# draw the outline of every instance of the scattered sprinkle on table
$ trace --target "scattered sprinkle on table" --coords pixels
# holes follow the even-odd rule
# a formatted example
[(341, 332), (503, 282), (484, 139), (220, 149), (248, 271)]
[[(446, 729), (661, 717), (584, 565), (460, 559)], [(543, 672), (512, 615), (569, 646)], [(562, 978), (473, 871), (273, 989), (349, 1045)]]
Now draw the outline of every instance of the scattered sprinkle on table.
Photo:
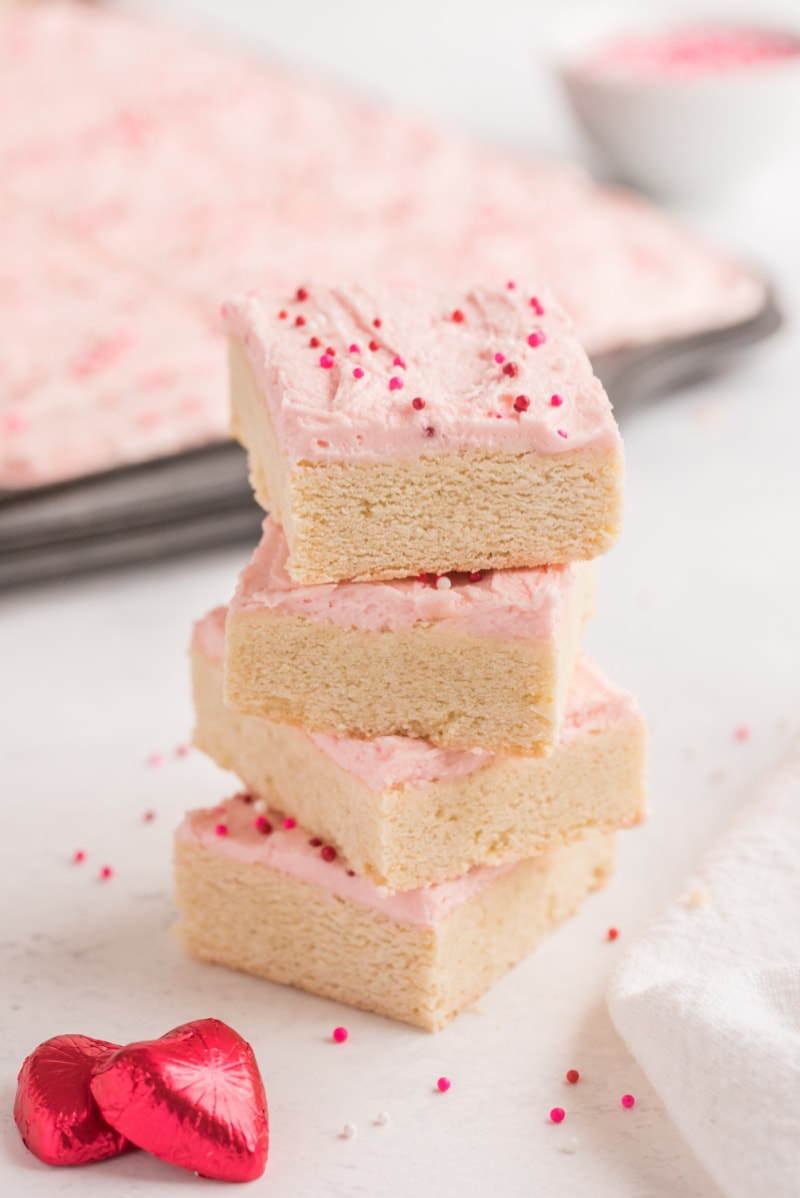
[(555, 1107), (550, 1110), (549, 1115), (550, 1121), (555, 1124), (560, 1124), (565, 1118), (565, 1110), (559, 1107)]
[(575, 1069), (569, 1069), (566, 1074), (566, 1080), (571, 1084), (575, 1084), (579, 1081), (580, 1077), (579, 1071)]
[(437, 1081), (437, 1087), (439, 1092), (446, 1093), (451, 1087), (451, 1080), (446, 1077), (440, 1077)]
[(347, 1028), (340, 1026), (333, 1029), (332, 1038), (334, 1042), (339, 1044), (347, 1041), (349, 1034)]
[(374, 1122), (376, 1126), (386, 1126), (390, 1122), (390, 1118), (389, 1114), (385, 1111), (380, 1111), (377, 1115)]
[(101, 867), (98, 877), (100, 881), (105, 881), (110, 879), (113, 875), (113, 871), (111, 867), (107, 865)]
[(356, 1137), (357, 1133), (357, 1126), (352, 1123), (346, 1123), (343, 1128), (339, 1136), (344, 1139), (352, 1139)]
[(630, 1109), (634, 1107), (635, 1103), (635, 1099), (633, 1095), (629, 1094), (624, 1094), (620, 1100), (622, 1107), (626, 1109)]
[(607, 936), (607, 940), (612, 942), (616, 940), (619, 936), (619, 932), (616, 927), (612, 927), (608, 929)]

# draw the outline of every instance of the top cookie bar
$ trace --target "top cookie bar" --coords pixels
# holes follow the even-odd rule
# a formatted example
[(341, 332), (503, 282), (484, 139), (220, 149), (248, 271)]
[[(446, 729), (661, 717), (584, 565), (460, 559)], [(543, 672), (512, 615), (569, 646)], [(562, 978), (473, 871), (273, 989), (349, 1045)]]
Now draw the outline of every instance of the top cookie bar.
[(303, 584), (564, 563), (596, 557), (612, 546), (621, 530), (623, 454), (610, 403), (563, 311), (548, 293), (510, 284), (503, 288), (441, 293), (387, 287), (300, 287), (291, 298), (255, 292), (224, 305), (223, 316), (230, 339), (232, 427), (248, 452), (252, 482), (259, 502), (282, 522), (290, 548), (288, 569), (293, 581)]

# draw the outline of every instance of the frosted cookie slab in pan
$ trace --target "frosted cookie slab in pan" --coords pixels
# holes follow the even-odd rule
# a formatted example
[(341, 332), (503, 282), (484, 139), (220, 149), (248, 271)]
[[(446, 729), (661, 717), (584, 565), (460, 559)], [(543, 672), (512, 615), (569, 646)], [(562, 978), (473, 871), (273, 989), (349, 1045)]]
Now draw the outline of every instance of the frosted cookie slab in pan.
[(384, 895), (299, 825), (285, 829), (272, 813), (256, 814), (253, 804), (236, 797), (216, 808), (190, 812), (176, 834), (176, 900), (183, 917), (178, 929), (179, 939), (192, 955), (434, 1031), (440, 1029), (526, 955), (560, 922), (575, 911), (586, 893), (603, 885), (613, 866), (614, 837), (597, 837), (515, 865), (479, 869), (451, 882), (395, 896)]
[(613, 546), (622, 525), (623, 449), (609, 401), (564, 313), (548, 295), (519, 285), (512, 288), (435, 292), (383, 287), (300, 287), (292, 297), (250, 293), (222, 307), (230, 342), (232, 428), (247, 450), (256, 497), (283, 525), (290, 548), (287, 570), (294, 581), (309, 584), (350, 579), (388, 579), (432, 573), (554, 564), (593, 558)]
[(534, 754), (549, 752), (557, 738), (576, 662), (583, 625), (593, 606), (594, 570), (590, 562), (569, 565), (385, 581), (295, 585), (287, 574), (287, 541), (275, 519), (266, 518), (261, 541), (243, 573), (229, 611), (226, 641), (226, 702), (236, 710), (339, 735), (367, 738), (395, 734), (427, 738), (439, 746)]
[(477, 750), (443, 750), (409, 737), (383, 737), (368, 741), (332, 737), (230, 711), (222, 702), (223, 609), (217, 609), (196, 625), (192, 648), (193, 685), (196, 720), (194, 743), (274, 807), (287, 811), (346, 857), (358, 874), (395, 893), (462, 875), (475, 866), (507, 864), (598, 832), (608, 833), (640, 822), (645, 805), (645, 726), (634, 696), (612, 685), (586, 658), (580, 661), (558, 748), (547, 758), (502, 757)]

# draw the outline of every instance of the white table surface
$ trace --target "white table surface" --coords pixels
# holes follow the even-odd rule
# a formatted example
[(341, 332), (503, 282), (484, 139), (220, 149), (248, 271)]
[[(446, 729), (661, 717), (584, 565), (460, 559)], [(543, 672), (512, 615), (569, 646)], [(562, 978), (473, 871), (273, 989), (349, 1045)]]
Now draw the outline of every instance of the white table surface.
[[(738, 371), (647, 408), (627, 421), (628, 511), (624, 540), (600, 569), (599, 608), (587, 646), (614, 678), (638, 691), (650, 723), (651, 820), (623, 838), (618, 872), (607, 889), (469, 1012), (436, 1037), (187, 959), (171, 940), (171, 833), (187, 806), (214, 804), (233, 783), (197, 753), (176, 757), (191, 728), (186, 646), (191, 619), (228, 596), (245, 554), (239, 549), (17, 593), (0, 599), (0, 760), (3, 827), (0, 1067), (0, 1193), (7, 1195), (165, 1195), (215, 1187), (139, 1154), (81, 1170), (49, 1170), (24, 1151), (11, 1118), (16, 1071), (25, 1055), (43, 1038), (73, 1030), (121, 1042), (159, 1034), (188, 1019), (212, 1015), (232, 1023), (256, 1048), (270, 1101), (273, 1150), (266, 1174), (252, 1189), (279, 1198), (529, 1195), (538, 1198), (714, 1198), (716, 1188), (689, 1152), (610, 1024), (604, 1001), (608, 977), (625, 945), (672, 891), (797, 728), (800, 710), (799, 342), (791, 320), (787, 330), (745, 360)], [(421, 0), (394, 7), (353, 3), (234, 4), (173, 2), (157, 8), (189, 11), (259, 33), (263, 44), (299, 63), (329, 70), (478, 133), (517, 144), (571, 145), (568, 125), (530, 50), (547, 8), (540, 3), (442, 4), (427, 26)], [(698, 223), (768, 266), (790, 315), (800, 296), (796, 195), (763, 178), (742, 195), (690, 213)], [(347, 1045), (332, 1045), (329, 1031), (341, 1022), (351, 1030)], [(557, 1128), (546, 1117), (555, 1104), (567, 1107), (567, 1120)], [(379, 41), (386, 51), (386, 73), (367, 50)], [(433, 1092), (441, 1073), (454, 1082), (446, 1096)], [(634, 1111), (619, 1108), (623, 1092), (636, 1094)], [(575, 1088), (562, 1081), (571, 1066), (582, 1072)], [(578, 19), (583, 9), (568, 4), (559, 19)], [(358, 1125), (354, 1140), (338, 1135), (347, 1121)], [(107, 862), (115, 875), (100, 883), (97, 871)], [(604, 938), (611, 924), (621, 929), (616, 944)], [(744, 743), (733, 738), (740, 724), (751, 730)], [(88, 853), (83, 866), (70, 863), (78, 848)], [(532, 107), (533, 95), (547, 96), (548, 108)], [(378, 1111), (389, 1112), (388, 1126), (373, 1124)], [(476, 73), (486, 56), (495, 75)], [(400, 69), (418, 49), (414, 71)], [(506, 50), (512, 69), (498, 74)]]

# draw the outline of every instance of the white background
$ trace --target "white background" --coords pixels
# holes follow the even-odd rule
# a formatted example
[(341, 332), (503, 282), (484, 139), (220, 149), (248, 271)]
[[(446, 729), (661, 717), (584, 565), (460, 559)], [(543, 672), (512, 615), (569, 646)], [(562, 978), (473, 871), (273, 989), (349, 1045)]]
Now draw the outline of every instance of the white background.
[[(789, 327), (730, 374), (636, 412), (623, 426), (628, 458), (628, 513), (624, 542), (601, 566), (598, 614), (587, 647), (616, 680), (638, 691), (651, 726), (651, 820), (623, 838), (619, 870), (610, 887), (456, 1024), (436, 1037), (187, 960), (171, 940), (170, 834), (187, 806), (213, 804), (232, 783), (198, 755), (174, 756), (191, 728), (186, 649), (191, 619), (228, 597), (245, 554), (242, 548), (0, 598), (2, 893), (1, 1191), (10, 1195), (166, 1195), (215, 1187), (139, 1154), (78, 1171), (47, 1169), (25, 1153), (10, 1118), (16, 1071), (27, 1052), (45, 1037), (72, 1030), (121, 1041), (155, 1035), (191, 1018), (214, 1015), (233, 1025), (255, 1045), (270, 1101), (273, 1149), (265, 1177), (251, 1188), (277, 1198), (524, 1195), (533, 1198), (713, 1198), (716, 1189), (683, 1144), (610, 1025), (603, 998), (612, 966), (643, 923), (673, 891), (799, 724), (800, 688), (798, 517), (800, 513), (800, 352), (792, 318), (800, 298), (797, 178), (786, 168), (762, 175), (737, 196), (718, 196), (684, 215), (769, 271), (777, 283)], [(525, 3), (345, 2), (153, 2), (149, 8), (197, 15), (292, 61), (518, 149), (580, 150), (548, 69), (554, 46), (577, 31), (595, 5)], [(330, 1030), (341, 1022), (351, 1030), (345, 1046), (330, 1044)], [(546, 1120), (554, 1104), (569, 1111), (560, 1128)], [(637, 1097), (634, 1111), (622, 1111), (618, 1097), (629, 1090)], [(446, 1096), (432, 1088), (443, 1072), (454, 1082)], [(575, 1088), (562, 1081), (571, 1066), (583, 1075)], [(346, 1121), (358, 1125), (355, 1140), (339, 1138)], [(78, 847), (89, 854), (85, 865), (69, 864)], [(105, 862), (115, 870), (106, 884), (96, 879)], [(614, 945), (604, 939), (610, 924), (622, 933)], [(387, 1127), (372, 1124), (379, 1110), (391, 1116)], [(742, 744), (733, 735), (740, 724), (751, 731)], [(155, 750), (165, 755), (161, 766), (146, 764)]]

